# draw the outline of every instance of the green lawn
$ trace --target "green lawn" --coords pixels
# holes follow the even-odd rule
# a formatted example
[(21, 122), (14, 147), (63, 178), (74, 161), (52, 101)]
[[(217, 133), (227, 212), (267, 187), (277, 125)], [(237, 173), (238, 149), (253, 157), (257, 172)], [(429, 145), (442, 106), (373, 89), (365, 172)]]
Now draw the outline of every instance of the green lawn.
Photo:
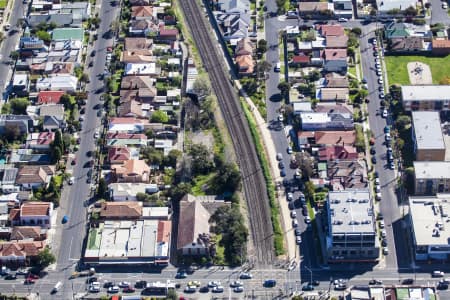
[(6, 0), (0, 0), (0, 9), (5, 9), (7, 5), (8, 1)]
[(193, 195), (198, 196), (205, 195), (205, 191), (203, 189), (204, 185), (209, 183), (213, 177), (214, 177), (215, 173), (210, 173), (212, 174), (204, 175), (198, 175), (193, 181), (194, 184), (191, 191)]
[(407, 70), (407, 64), (410, 62), (414, 62), (418, 61), (429, 65), (431, 70), (433, 83), (435, 84), (439, 84), (439, 82), (447, 76), (450, 76), (450, 56), (442, 57), (409, 56), (385, 56), (385, 60), (388, 76), (389, 83), (390, 85), (395, 83), (405, 85), (410, 84), (409, 78)]

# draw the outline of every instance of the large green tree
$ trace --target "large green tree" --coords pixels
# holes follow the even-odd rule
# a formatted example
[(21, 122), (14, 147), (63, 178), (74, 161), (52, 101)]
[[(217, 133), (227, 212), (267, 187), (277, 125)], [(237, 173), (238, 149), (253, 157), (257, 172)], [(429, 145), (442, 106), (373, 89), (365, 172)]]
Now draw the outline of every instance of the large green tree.
[(190, 149), (189, 152), (192, 158), (192, 172), (194, 176), (208, 174), (214, 167), (214, 163), (212, 159), (212, 156), (208, 149), (205, 145), (201, 144), (193, 144)]
[(44, 268), (50, 265), (51, 264), (55, 263), (56, 259), (54, 255), (51, 252), (49, 248), (45, 248), (45, 249), (38, 253), (37, 258), (37, 263), (39, 267)]

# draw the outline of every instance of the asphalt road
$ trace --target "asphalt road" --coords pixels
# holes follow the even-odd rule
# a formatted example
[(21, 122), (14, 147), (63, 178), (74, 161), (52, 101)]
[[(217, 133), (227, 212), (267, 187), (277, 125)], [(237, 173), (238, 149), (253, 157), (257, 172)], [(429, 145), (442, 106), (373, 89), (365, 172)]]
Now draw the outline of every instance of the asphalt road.
[(14, 1), (9, 21), (11, 28), (9, 32), (5, 32), (5, 38), (2, 42), (1, 50), (0, 51), (1, 55), (0, 72), (0, 93), (2, 96), (2, 100), (5, 101), (8, 97), (6, 93), (9, 84), (11, 79), (12, 67), (6, 62), (10, 61), (9, 54), (17, 48), (21, 33), (21, 28), (17, 27), (18, 22), (26, 13), (28, 8), (25, 3), (25, 6), (22, 1), (16, 0), (18, 1)]
[[(93, 46), (88, 48), (88, 52), (85, 71), (89, 74), (90, 82), (87, 86), (88, 96), (86, 107), (85, 120), (82, 125), (82, 129), (80, 133), (81, 141), (78, 152), (76, 153), (77, 163), (73, 170), (73, 175), (75, 178), (75, 183), (71, 186), (65, 185), (63, 193), (63, 197), (57, 223), (60, 228), (60, 239), (55, 239), (59, 251), (57, 258), (57, 266), (56, 270), (58, 274), (57, 279), (62, 279), (67, 283), (70, 275), (74, 270), (73, 268), (82, 256), (82, 244), (86, 234), (87, 218), (87, 204), (91, 196), (91, 185), (87, 183), (87, 174), (90, 168), (85, 168), (85, 164), (92, 159), (85, 154), (96, 149), (96, 142), (94, 138), (94, 133), (101, 130), (101, 122), (94, 107), (100, 103), (100, 97), (101, 93), (96, 93), (96, 90), (104, 86), (104, 82), (96, 76), (104, 72), (106, 59), (106, 48), (113, 45), (113, 39), (106, 39), (102, 37), (104, 33), (109, 31), (111, 22), (115, 19), (119, 11), (120, 5), (112, 7), (109, 1), (103, 1), (100, 7), (99, 16), (102, 21), (98, 30), (98, 40), (94, 42)], [(54, 296), (54, 299), (60, 299), (61, 295), (67, 296), (72, 293), (71, 285), (65, 283), (61, 292)], [(69, 219), (68, 223), (62, 225), (61, 222), (63, 215), (67, 215)], [(93, 57), (89, 56), (93, 49), (97, 54)], [(94, 65), (89, 68), (87, 66), (92, 59)], [(45, 290), (39, 289), (42, 292), (50, 292)], [(58, 281), (54, 280), (53, 284)]]
[(450, 19), (448, 15), (447, 10), (442, 8), (442, 3), (445, 3), (441, 0), (430, 0), (432, 6), (431, 11), (432, 9), (431, 16), (431, 24), (441, 23), (446, 25), (450, 25)]

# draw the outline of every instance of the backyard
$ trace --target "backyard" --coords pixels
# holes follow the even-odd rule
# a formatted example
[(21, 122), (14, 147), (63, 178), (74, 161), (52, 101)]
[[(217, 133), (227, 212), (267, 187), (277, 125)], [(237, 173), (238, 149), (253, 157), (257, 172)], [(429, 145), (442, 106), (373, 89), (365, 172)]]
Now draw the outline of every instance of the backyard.
[(450, 56), (442, 57), (411, 56), (407, 56), (385, 56), (385, 62), (388, 75), (388, 81), (390, 85), (397, 83), (398, 84), (406, 85), (410, 84), (409, 76), (407, 69), (407, 64), (410, 62), (421, 62), (430, 66), (432, 77), (433, 84), (440, 84), (446, 77), (450, 77)]

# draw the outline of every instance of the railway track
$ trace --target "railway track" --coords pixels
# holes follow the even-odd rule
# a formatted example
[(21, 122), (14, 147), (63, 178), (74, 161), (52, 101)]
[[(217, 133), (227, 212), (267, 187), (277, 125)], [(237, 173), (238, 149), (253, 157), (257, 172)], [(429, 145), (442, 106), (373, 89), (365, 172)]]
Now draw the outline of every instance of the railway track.
[(240, 100), (230, 82), (230, 78), (224, 67), (224, 56), (217, 51), (218, 42), (212, 36), (209, 25), (206, 21), (196, 0), (180, 0), (181, 7), (184, 13), (186, 21), (205, 67), (209, 74), (212, 87), (218, 99), (218, 102), (232, 139), (234, 148), (237, 155), (243, 183), (244, 192), (247, 203), (249, 217), (250, 233), (255, 248), (254, 255), (259, 265), (267, 265), (272, 263), (274, 259), (273, 234), (269, 203), (265, 181), (247, 121), (240, 105)]

